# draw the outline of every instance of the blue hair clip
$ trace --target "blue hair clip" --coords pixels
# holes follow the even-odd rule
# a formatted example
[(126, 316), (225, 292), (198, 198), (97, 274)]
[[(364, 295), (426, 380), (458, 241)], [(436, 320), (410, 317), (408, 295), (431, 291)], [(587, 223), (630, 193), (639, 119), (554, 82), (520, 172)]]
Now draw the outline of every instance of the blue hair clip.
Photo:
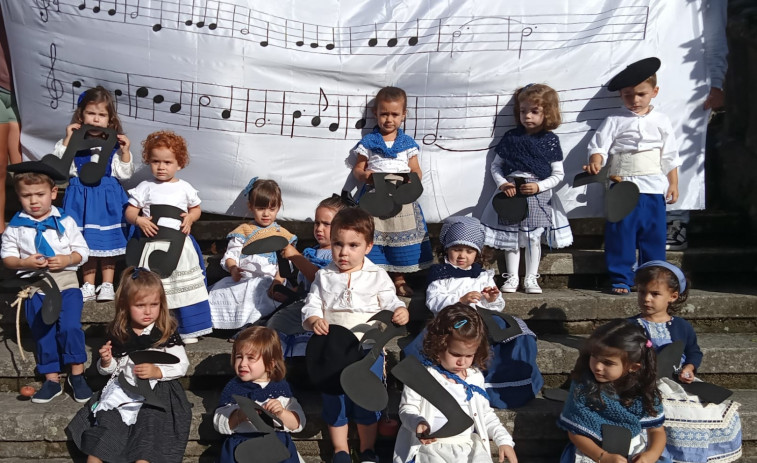
[(455, 323), (453, 326), (456, 329), (458, 329), (464, 326), (469, 321), (466, 319), (462, 319)]
[(243, 194), (245, 197), (249, 197), (249, 195), (252, 190), (254, 184), (258, 179), (258, 177), (253, 177), (249, 182), (245, 188), (243, 190)]
[(526, 89), (534, 85), (534, 83), (530, 83), (528, 84), (523, 87), (522, 86), (522, 90)]
[(86, 90), (82, 92), (81, 92), (78, 98), (77, 102), (77, 106), (80, 106), (87, 92)]
[(139, 276), (142, 271), (148, 271), (146, 268), (142, 267), (135, 267), (133, 273), (131, 274), (131, 278), (132, 280), (136, 280)]

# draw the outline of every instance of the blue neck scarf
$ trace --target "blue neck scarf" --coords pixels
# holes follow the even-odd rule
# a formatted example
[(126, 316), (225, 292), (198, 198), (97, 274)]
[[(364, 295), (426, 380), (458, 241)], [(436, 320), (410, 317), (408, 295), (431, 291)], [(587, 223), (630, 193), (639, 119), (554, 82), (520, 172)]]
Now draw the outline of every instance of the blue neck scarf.
[(477, 278), (483, 270), (483, 267), (478, 263), (473, 263), (470, 269), (466, 270), (458, 268), (448, 263), (438, 264), (432, 266), (429, 270), (427, 278), (428, 283), (441, 279), (456, 278)]
[(496, 155), (504, 160), (502, 175), (506, 176), (515, 171), (528, 172), (534, 174), (540, 181), (551, 175), (551, 163), (564, 160), (558, 137), (552, 132), (544, 131), (531, 135), (527, 134), (522, 126), (507, 132), (495, 148)]
[(229, 381), (223, 390), (219, 399), (218, 407), (233, 404), (237, 402), (233, 399), (233, 395), (240, 395), (257, 402), (264, 402), (270, 399), (281, 397), (292, 397), (291, 389), (286, 381), (270, 382), (264, 388), (259, 384), (252, 381), (243, 381), (237, 377)]
[(10, 221), (9, 226), (34, 228), (36, 229), (35, 244), (36, 251), (46, 257), (55, 257), (55, 252), (44, 237), (43, 232), (48, 229), (52, 229), (56, 230), (58, 234), (62, 234), (66, 231), (61, 222), (65, 215), (58, 217), (51, 215), (41, 221), (37, 221), (27, 217), (21, 217), (19, 212)]
[(384, 157), (389, 158), (396, 158), (398, 153), (414, 148), (419, 149), (418, 145), (410, 136), (406, 135), (402, 129), (397, 129), (397, 135), (391, 148), (388, 148), (377, 126), (373, 132), (363, 137), (359, 143), (372, 152), (380, 154)]
[(471, 400), (474, 392), (484, 397), (487, 401), (491, 400), (485, 390), (477, 386), (467, 382), (457, 375), (443, 368), (439, 365), (432, 363), (429, 359), (424, 357), (422, 361), (422, 364), (433, 368), (444, 376), (463, 386), (465, 391), (467, 400)]
[[(319, 249), (316, 247), (312, 248), (305, 248), (302, 253), (303, 256), (308, 259), (311, 263), (315, 265), (320, 269), (325, 267), (334, 260), (330, 258), (329, 259), (318, 257), (318, 253)], [(320, 250), (322, 255), (324, 254), (326, 250)], [(330, 256), (331, 254), (329, 251), (328, 253)]]

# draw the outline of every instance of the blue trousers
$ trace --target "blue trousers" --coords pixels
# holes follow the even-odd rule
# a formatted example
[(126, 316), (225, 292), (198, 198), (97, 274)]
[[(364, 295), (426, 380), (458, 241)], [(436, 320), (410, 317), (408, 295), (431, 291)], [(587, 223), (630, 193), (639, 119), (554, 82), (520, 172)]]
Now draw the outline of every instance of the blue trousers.
[(83, 363), (87, 361), (87, 355), (85, 347), (85, 337), (81, 324), (81, 317), (83, 306), (83, 298), (80, 288), (62, 290), (62, 305), (59, 318), (53, 325), (46, 325), (43, 321), (40, 311), (45, 296), (37, 293), (25, 302), (25, 315), (36, 343), (37, 369), (40, 374), (55, 373), (63, 371), (63, 365)]
[(666, 260), (666, 216), (664, 196), (660, 194), (640, 194), (639, 201), (633, 211), (622, 220), (616, 223), (607, 222), (605, 229), (605, 257), (609, 276), (613, 287), (633, 286), (635, 267), (637, 262), (636, 249), (639, 251), (638, 264), (653, 260)]

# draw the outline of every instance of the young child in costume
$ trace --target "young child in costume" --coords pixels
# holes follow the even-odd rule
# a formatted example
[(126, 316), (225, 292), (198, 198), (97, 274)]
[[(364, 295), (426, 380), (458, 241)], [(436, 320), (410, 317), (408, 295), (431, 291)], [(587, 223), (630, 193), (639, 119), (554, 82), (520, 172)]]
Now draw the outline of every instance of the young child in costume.
[(279, 304), (273, 299), (273, 287), (280, 284), (285, 285), (286, 281), (280, 276), (276, 253), (272, 252), (264, 254), (242, 255), (243, 248), (253, 240), (275, 235), (284, 236), (290, 244), (296, 241), (296, 237), (276, 223), (276, 216), (283, 203), (279, 186), (275, 181), (253, 178), (247, 188), (248, 206), (253, 215), (253, 223), (240, 225), (227, 236), (230, 240), (226, 251), (221, 261), (221, 266), (231, 274), (214, 284), (210, 291), (211, 314), (214, 328), (223, 329), (238, 329), (272, 313)]
[[(138, 227), (146, 237), (155, 236), (160, 228), (151, 220), (150, 209), (151, 205), (171, 205), (183, 211), (181, 224), (175, 219), (166, 218), (159, 220), (160, 225), (179, 230), (185, 234), (180, 260), (172, 274), (162, 280), (168, 304), (178, 322), (178, 331), (185, 344), (197, 342), (199, 336), (212, 332), (212, 327), (205, 276), (205, 268), (200, 248), (190, 233), (192, 224), (198, 220), (201, 214), (199, 193), (187, 182), (176, 177), (177, 172), (189, 164), (189, 156), (185, 139), (171, 131), (160, 131), (149, 134), (143, 142), (143, 162), (150, 166), (154, 179), (141, 182), (136, 188), (129, 190), (129, 204), (126, 211), (127, 220)], [(149, 254), (155, 249), (166, 250), (166, 242), (154, 241), (145, 246), (139, 265), (147, 267)]]
[[(361, 209), (353, 207), (340, 210), (333, 219), (331, 225), (331, 243), (333, 262), (317, 272), (302, 311), (303, 327), (317, 335), (327, 335), (331, 324), (340, 325), (348, 329), (363, 325), (380, 310), (394, 311), (392, 322), (403, 326), (409, 321), (409, 314), (403, 302), (398, 299), (393, 282), (386, 272), (371, 261), (367, 256), (371, 249), (374, 235), (373, 218)], [(345, 395), (334, 395), (322, 394), (323, 408), (322, 415), (328, 426), (335, 453), (332, 463), (349, 463), (348, 432), (348, 417), (356, 422), (360, 441), (360, 462), (378, 461), (374, 450), (379, 412), (368, 411), (356, 405)], [(381, 363), (378, 370), (383, 370), (383, 355), (375, 363)]]
[(234, 453), (237, 446), (251, 438), (256, 431), (232, 396), (239, 395), (254, 401), (281, 420), (284, 429), (276, 429), (276, 435), (289, 450), (291, 457), (282, 462), (295, 463), (303, 461), (299, 455), (290, 434), (301, 431), (305, 424), (305, 414), (285, 379), (286, 370), (281, 345), (275, 331), (262, 326), (252, 326), (243, 330), (234, 341), (231, 358), (236, 377), (230, 380), (224, 388), (213, 417), (213, 423), (217, 432), (228, 436), (224, 442), (219, 461), (223, 463), (235, 463)]
[[(425, 303), (435, 316), (445, 307), (458, 303), (466, 304), (474, 308), (477, 306), (500, 313), (505, 309), (505, 302), (493, 279), (493, 272), (483, 269), (481, 255), (484, 248), (484, 229), (476, 218), (454, 216), (445, 220), (440, 233), (440, 245), (439, 260), (445, 263), (432, 266), (429, 272)], [(490, 405), (496, 408), (513, 408), (521, 406), (533, 399), (543, 386), (543, 379), (536, 362), (537, 349), (536, 336), (521, 319), (511, 317), (520, 329), (520, 333), (493, 346), (493, 359), (484, 369), (487, 392), (491, 400)], [(425, 330), (404, 350), (406, 354), (421, 358)], [(497, 316), (493, 319), (503, 328), (507, 328), (506, 322)]]
[[(100, 358), (97, 363), (99, 374), (111, 376), (104, 389), (76, 414), (65, 431), (81, 451), (89, 455), (88, 462), (119, 462), (148, 461), (181, 462), (187, 444), (192, 417), (190, 404), (178, 379), (186, 374), (189, 363), (183, 344), (176, 330), (176, 321), (170, 314), (160, 276), (146, 269), (129, 267), (122, 274), (117, 293), (115, 318), (107, 328), (106, 342), (99, 350)], [(176, 364), (134, 363), (129, 354), (146, 349), (172, 354), (179, 360)], [(149, 386), (166, 410), (143, 403), (144, 397), (122, 387), (120, 375), (133, 387), (138, 380), (149, 380)]]
[[(727, 462), (739, 460), (741, 454), (741, 424), (738, 412), (740, 404), (729, 399), (719, 404), (702, 402), (697, 395), (688, 394), (671, 376), (658, 379), (658, 384), (665, 413), (665, 429), (667, 436), (667, 450), (675, 462), (704, 463), (710, 461)], [(641, 313), (634, 318), (645, 330), (656, 350), (676, 341), (683, 341), (685, 346), (678, 373), (678, 382), (691, 383), (696, 380), (695, 373), (703, 358), (693, 327), (685, 319), (672, 315), (681, 307), (688, 297), (689, 285), (682, 271), (677, 267), (665, 261), (647, 261), (636, 270), (635, 282), (638, 288), (638, 303)]]
[(656, 73), (660, 66), (660, 59), (648, 58), (632, 64), (613, 78), (608, 85), (609, 91), (619, 91), (624, 107), (605, 119), (594, 134), (589, 144), (589, 161), (583, 170), (596, 175), (607, 162), (608, 168), (608, 177), (632, 182), (638, 186), (640, 194), (638, 203), (631, 213), (618, 222), (605, 222), (605, 256), (613, 294), (627, 294), (633, 282), (633, 269), (637, 261), (637, 246), (639, 264), (652, 260), (665, 260), (666, 229), (665, 204), (676, 203), (678, 196), (678, 167), (681, 163), (675, 134), (669, 119), (650, 103), (658, 93)]
[(36, 344), (37, 371), (46, 377), (43, 385), (32, 397), (32, 403), (46, 403), (63, 393), (59, 375), (65, 365), (71, 365), (71, 373), (68, 377), (75, 401), (84, 403), (93, 395), (83, 376), (84, 364), (88, 357), (85, 344), (85, 337), (81, 324), (83, 301), (76, 274), (77, 267), (87, 260), (89, 253), (86, 243), (74, 220), (51, 204), (57, 196), (57, 187), (51, 177), (44, 173), (44, 165), (40, 162), (27, 162), (11, 166), (10, 170), (18, 172), (14, 177), (14, 186), (23, 210), (14, 215), (2, 237), (2, 249), (0, 254), (4, 266), (21, 274), (32, 271), (48, 271), (60, 290), (62, 301), (58, 320), (50, 326), (44, 323), (41, 312), (45, 295), (38, 288), (19, 297), (28, 298), (25, 304), (25, 315)]
[[(572, 245), (572, 234), (566, 220), (562, 220), (562, 208), (554, 209), (552, 190), (564, 179), (563, 156), (558, 136), (551, 132), (561, 124), (558, 93), (548, 86), (541, 84), (530, 84), (515, 91), (514, 115), (518, 127), (505, 133), (495, 149), (496, 154), (491, 165), (490, 172), (498, 188), (497, 194), (502, 192), (510, 198), (517, 194), (526, 195), (528, 204), (528, 216), (520, 222), (511, 223), (497, 215), (490, 201), (483, 212), (482, 221), (485, 227), (485, 245), (505, 250), (506, 271), (504, 284), (500, 288), (503, 293), (514, 293), (519, 285), (520, 248), (526, 248), (524, 289), (526, 293), (537, 294), (542, 292), (538, 282), (538, 269), (541, 256), (541, 240), (544, 233), (548, 233), (550, 246), (558, 248)], [(524, 183), (518, 187), (516, 181)]]
[[(353, 169), (353, 174), (357, 180), (369, 184), (373, 183), (372, 173), (404, 174), (414, 172), (421, 178), (422, 173), (418, 160), (419, 148), (415, 141), (400, 128), (407, 114), (407, 97), (405, 91), (396, 87), (384, 87), (376, 95), (373, 112), (378, 122), (372, 133), (362, 138), (351, 152), (358, 157)], [(427, 268), (431, 265), (433, 257), (426, 224), (421, 208), (417, 202), (405, 205), (396, 216), (388, 218), (375, 217), (375, 235), (373, 239), (373, 247), (368, 257), (377, 265), (390, 273), (399, 296), (412, 296), (412, 290), (405, 280), (404, 274), (418, 271)]]
[[(654, 348), (641, 327), (627, 320), (617, 319), (597, 328), (584, 344), (571, 376), (572, 380), (568, 397), (557, 423), (558, 427), (567, 430), (570, 442), (561, 456), (561, 463), (622, 463), (632, 460), (636, 462), (671, 462), (664, 454), (665, 446), (665, 434), (662, 425), (665, 420), (659, 392), (655, 386), (656, 366)], [(632, 438), (629, 450), (622, 455), (609, 453), (602, 449), (601, 444), (603, 440), (602, 424), (624, 427), (630, 431)]]
[[(90, 162), (97, 162), (102, 153), (98, 147), (78, 152), (71, 167), (69, 184), (65, 191), (63, 202), (63, 210), (76, 221), (90, 249), (90, 258), (82, 265), (83, 283), (81, 287), (84, 301), (94, 300), (97, 293), (97, 301), (112, 301), (115, 296), (113, 284), (115, 272), (115, 258), (125, 253), (129, 228), (123, 213), (129, 199), (119, 181), (129, 179), (134, 171), (129, 139), (124, 134), (116, 109), (113, 96), (101, 85), (81, 93), (71, 124), (66, 127), (66, 137), (56, 143), (53, 154), (59, 157), (63, 156), (74, 132), (80, 129), (83, 124), (114, 129), (118, 134), (118, 143), (109, 155), (109, 161), (104, 175), (97, 185), (84, 185), (77, 176), (80, 168)], [(102, 284), (95, 289), (95, 283), (98, 261), (102, 274)]]
[(441, 310), (436, 318), (429, 322), (428, 331), (423, 343), (424, 364), (434, 379), (444, 386), (462, 408), (473, 420), (473, 426), (457, 436), (435, 439), (418, 438), (419, 435), (432, 433), (448, 421), (423, 395), (424, 391), (416, 391), (408, 387), (403, 389), (399, 410), (399, 416), (402, 424), (396, 440), (393, 463), (440, 463), (492, 461), (489, 446), (489, 439), (493, 439), (498, 448), (499, 461), (517, 462), (512, 438), (489, 405), (489, 399), (484, 388), (484, 377), (481, 371), (486, 365), (489, 353), (486, 332), (483, 322), (476, 311), (464, 303), (457, 303)]

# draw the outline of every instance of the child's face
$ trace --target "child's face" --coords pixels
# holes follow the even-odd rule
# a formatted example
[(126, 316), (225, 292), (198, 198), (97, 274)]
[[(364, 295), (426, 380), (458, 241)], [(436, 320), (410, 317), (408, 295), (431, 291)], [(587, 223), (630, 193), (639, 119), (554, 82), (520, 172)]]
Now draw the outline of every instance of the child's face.
[(330, 234), (331, 236), (331, 223), (337, 211), (333, 209), (325, 207), (320, 207), (316, 209), (313, 227), (314, 236), (318, 244), (321, 249), (327, 249), (331, 247)]
[(644, 284), (638, 285), (638, 305), (642, 316), (646, 319), (656, 322), (663, 322), (668, 320), (669, 316), (667, 311), (669, 304), (677, 300), (679, 296), (678, 292), (673, 291), (664, 280), (656, 279)]
[(174, 181), (175, 174), (181, 169), (174, 153), (168, 147), (157, 147), (150, 150), (149, 162), (151, 170), (155, 179), (159, 181), (166, 182)]
[(57, 186), (51, 187), (47, 182), (33, 184), (19, 183), (17, 187), (17, 194), (21, 203), (24, 212), (33, 218), (39, 220), (45, 219), (51, 214), (52, 202), (57, 196)]
[(656, 97), (658, 93), (659, 87), (653, 87), (649, 82), (643, 82), (633, 87), (627, 87), (620, 90), (620, 95), (626, 108), (639, 115), (644, 115), (648, 113), (650, 109), (650, 105), (652, 98)]
[(336, 232), (331, 240), (331, 244), (333, 260), (336, 265), (342, 273), (348, 273), (362, 269), (364, 258), (370, 251), (372, 247), (372, 243), (368, 243), (364, 235), (350, 229), (341, 229)]
[(451, 263), (458, 267), (464, 268), (468, 268), (474, 263), (477, 256), (477, 251), (471, 247), (463, 245), (457, 245), (447, 248), (446, 252), (447, 258)]
[(109, 119), (109, 112), (106, 102), (95, 103), (93, 102), (86, 105), (83, 111), (82, 118), (82, 123), (98, 127), (108, 127)]
[(158, 291), (141, 291), (134, 297), (129, 306), (130, 326), (134, 329), (140, 330), (145, 328), (155, 322), (159, 314), (161, 301), (160, 294)]
[(405, 101), (401, 100), (383, 101), (378, 101), (374, 113), (377, 119), (378, 126), (381, 134), (386, 137), (395, 133), (400, 127), (406, 116)]
[(265, 207), (255, 206), (251, 206), (251, 211), (253, 214), (253, 218), (258, 225), (262, 227), (266, 227), (272, 224), (276, 220), (277, 214), (280, 208), (277, 206), (273, 206), (269, 204), (269, 205)]
[(466, 342), (462, 340), (452, 338), (448, 343), (447, 349), (440, 356), (440, 363), (443, 368), (448, 371), (460, 375), (465, 375), (465, 371), (472, 365), (479, 343), (474, 341), (470, 342)]
[(638, 370), (640, 366), (637, 362), (626, 367), (623, 363), (624, 356), (622, 352), (618, 351), (608, 351), (610, 352), (597, 353), (590, 356), (589, 363), (590, 368), (597, 382), (602, 383), (614, 382), (624, 376), (629, 372)]
[(529, 101), (525, 101), (520, 104), (520, 121), (528, 134), (532, 134), (541, 132), (544, 121), (544, 112), (543, 107), (535, 104)]
[(245, 352), (237, 352), (234, 361), (234, 367), (236, 375), (243, 381), (250, 381), (267, 380), (268, 378), (264, 361), (263, 356), (249, 350)]

